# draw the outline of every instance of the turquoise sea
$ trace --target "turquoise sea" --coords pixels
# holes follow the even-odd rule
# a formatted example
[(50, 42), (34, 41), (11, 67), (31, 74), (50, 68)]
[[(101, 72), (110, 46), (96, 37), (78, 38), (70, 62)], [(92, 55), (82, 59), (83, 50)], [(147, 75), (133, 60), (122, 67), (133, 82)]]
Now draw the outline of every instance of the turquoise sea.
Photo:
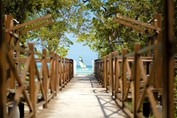
[[(86, 69), (85, 70), (81, 69), (80, 65), (77, 65), (74, 69), (75, 72), (74, 73), (78, 75), (79, 74), (84, 75), (88, 75), (93, 74), (94, 70), (92, 65), (86, 65)], [(37, 63), (37, 66), (40, 72), (41, 64), (42, 63)], [(48, 67), (50, 67), (50, 65), (48, 62)]]
[(75, 70), (76, 72), (74, 73), (79, 74), (80, 74), (84, 75), (82, 74), (87, 75), (93, 74), (93, 69), (92, 65), (86, 65), (86, 69), (82, 70), (84, 69), (81, 69), (80, 65), (77, 65)]

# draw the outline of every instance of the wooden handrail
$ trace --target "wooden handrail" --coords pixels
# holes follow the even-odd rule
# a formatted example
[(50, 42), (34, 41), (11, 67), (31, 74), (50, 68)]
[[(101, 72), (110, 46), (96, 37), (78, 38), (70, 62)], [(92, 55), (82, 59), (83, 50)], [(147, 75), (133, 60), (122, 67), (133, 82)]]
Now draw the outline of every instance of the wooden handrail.
[[(8, 79), (3, 75), (7, 81), (8, 82), (6, 82), (8, 86), (2, 86), (4, 91), (5, 90), (10, 89), (14, 89), (15, 91), (15, 96), (14, 101), (15, 105), (17, 105), (21, 102), (25, 102), (27, 103), (27, 107), (29, 107), (29, 113), (24, 115), (26, 116), (24, 117), (31, 117), (35, 118), (36, 116), (36, 110), (37, 110), (39, 106), (43, 105), (43, 108), (47, 108), (47, 105), (52, 98), (56, 96), (59, 91), (60, 90), (68, 83), (73, 76), (73, 60), (71, 59), (66, 58), (62, 58), (57, 54), (53, 52), (47, 54), (45, 49), (44, 48), (42, 53), (34, 51), (34, 44), (29, 44), (27, 48), (24, 49), (20, 47), (19, 32), (19, 30), (15, 31), (13, 30), (15, 30), (22, 27), (44, 19), (48, 19), (51, 15), (47, 15), (47, 16), (37, 19), (31, 21), (17, 26), (13, 26), (11, 27), (9, 23), (13, 17), (12, 16), (8, 16), (6, 20), (6, 31), (10, 30), (10, 32), (6, 32), (6, 44), (4, 41), (3, 44), (4, 48), (1, 48), (4, 54), (4, 60), (0, 60), (0, 68), (3, 67), (4, 72), (9, 71), (8, 75)], [(7, 103), (5, 101), (4, 106), (5, 104), (4, 108), (8, 107)], [(9, 113), (9, 118), (12, 114), (13, 110), (12, 108), (12, 113), (10, 110)], [(37, 63), (41, 63), (41, 67), (38, 67)], [(2, 62), (8, 66), (2, 66)], [(24, 101), (20, 101), (22, 97), (24, 97)], [(33, 29), (34, 29), (39, 26), (34, 26)], [(32, 29), (27, 29), (23, 31), (31, 30)], [(0, 54), (2, 58), (3, 58), (3, 54)], [(39, 55), (36, 59), (35, 55)], [(14, 43), (14, 38), (16, 41), (16, 43)], [(5, 91), (3, 95), (7, 93)], [(38, 25), (41, 26), (43, 25)], [(5, 49), (6, 51), (3, 50)], [(6, 112), (8, 111), (3, 111)], [(4, 83), (2, 82), (5, 85)]]
[[(162, 95), (161, 75), (162, 71), (161, 67), (162, 63), (162, 58), (160, 54), (162, 50), (162, 45), (161, 40), (162, 36), (161, 21), (161, 17), (159, 14), (154, 17), (155, 21), (154, 20), (154, 25), (147, 24), (124, 16), (117, 15), (117, 18), (113, 19), (114, 21), (119, 23), (125, 26), (133, 28), (135, 30), (145, 33), (145, 30), (148, 29), (156, 30), (157, 34), (157, 40), (150, 39), (153, 43), (148, 42), (148, 46), (140, 50), (140, 46), (138, 43), (135, 47), (135, 51), (131, 53), (127, 53), (127, 50), (123, 49), (122, 55), (114, 55), (114, 52), (106, 56), (102, 59), (95, 60), (95, 75), (98, 79), (98, 80), (102, 82), (105, 88), (112, 93), (112, 97), (117, 101), (121, 101), (121, 104), (118, 104), (124, 108), (130, 108), (128, 114), (132, 117), (143, 117), (141, 111), (143, 102), (145, 98), (149, 100), (154, 116), (158, 118), (162, 117), (161, 112), (158, 111), (156, 106), (158, 105), (157, 103), (158, 99), (156, 94)], [(128, 105), (127, 101), (131, 101), (132, 107)], [(169, 113), (167, 110), (165, 112)], [(163, 101), (158, 101), (161, 102)]]
[(23, 34), (28, 32), (29, 31), (33, 30), (38, 29), (43, 26), (48, 25), (53, 23), (53, 21), (47, 21), (45, 22), (40, 24), (26, 29), (21, 31), (20, 30), (20, 34)]
[(123, 21), (119, 19), (114, 19), (115, 22), (125, 25), (125, 26), (130, 27), (136, 30), (141, 32), (145, 32), (145, 30), (138, 26), (132, 24), (128, 22)]
[[(104, 85), (102, 86), (106, 88), (106, 90), (110, 92), (117, 103), (124, 108), (129, 110), (128, 114), (132, 117), (143, 117), (142, 111), (142, 107), (145, 101), (145, 99), (148, 99), (152, 109), (153, 115), (158, 118), (162, 118), (162, 111), (157, 110), (157, 106), (159, 106), (159, 101), (161, 104), (162, 100), (157, 99), (157, 94), (162, 95), (165, 93), (162, 93), (163, 88), (159, 88), (158, 83), (158, 82), (162, 81), (158, 74), (157, 73), (159, 67), (158, 67), (156, 63), (159, 63), (155, 60), (160, 55), (148, 56), (144, 56), (149, 50), (156, 51), (157, 49), (159, 53), (162, 49), (158, 47), (162, 44), (148, 46), (144, 48), (140, 49), (140, 44), (136, 44), (135, 47), (135, 51), (132, 53), (127, 53), (127, 49), (123, 49), (122, 53), (123, 55), (122, 56), (117, 53), (113, 52), (106, 56), (105, 56), (101, 59), (99, 59), (95, 60), (95, 73), (95, 77)], [(130, 107), (130, 101), (132, 105)], [(166, 111), (167, 113), (170, 111)], [(162, 108), (164, 107), (163, 105)]]
[[(34, 49), (33, 44), (30, 44), (29, 47), (30, 50), (28, 54), (28, 57), (24, 58), (24, 56), (22, 60), (21, 61), (19, 57), (16, 61), (17, 61), (21, 63), (25, 63), (25, 66), (22, 77), (20, 78), (19, 78), (17, 70), (16, 70), (14, 65), (15, 65), (14, 60), (13, 60), (8, 57), (7, 59), (9, 60), (10, 67), (14, 73), (16, 79), (18, 80), (19, 88), (17, 88), (16, 98), (17, 104), (20, 102), (20, 97), (23, 93), (30, 109), (30, 114), (33, 114), (32, 117), (35, 117), (36, 114), (35, 109), (38, 109), (35, 107), (37, 103), (38, 104), (36, 100), (38, 99), (38, 94), (40, 90), (41, 92), (45, 102), (43, 102), (44, 108), (48, 107), (47, 106), (48, 101), (55, 96), (56, 96), (58, 91), (66, 85), (73, 76), (73, 60), (71, 59), (61, 58), (59, 59), (57, 54), (53, 52), (50, 55), (51, 60), (50, 69), (47, 65), (46, 52), (47, 51), (43, 50), (42, 58), (41, 60), (37, 59), (37, 62), (41, 62), (41, 71), (39, 72), (36, 64), (36, 60), (34, 54)], [(30, 78), (29, 79), (30, 87), (29, 85), (30, 91), (30, 100), (28, 97), (25, 89), (24, 88), (24, 84), (22, 83), (26, 82), (26, 79), (27, 73), (29, 71)], [(38, 79), (36, 84), (35, 78), (35, 74)], [(51, 91), (51, 93), (48, 97), (48, 93), (50, 89)], [(59, 82), (61, 79), (62, 83), (60, 85)], [(62, 64), (62, 68), (58, 65)], [(60, 73), (59, 70), (62, 69), (62, 70)], [(27, 69), (30, 68), (30, 70)], [(49, 72), (50, 70), (50, 74)], [(60, 79), (59, 77), (60, 75)]]
[[(137, 20), (124, 16), (122, 16), (119, 14), (116, 15), (118, 19), (121, 19), (129, 22), (132, 23), (142, 26), (146, 28), (153, 29), (153, 30), (162, 31), (161, 28), (157, 27), (147, 23), (141, 22)], [(156, 20), (157, 20), (157, 19), (156, 18)]]
[(19, 29), (32, 24), (38, 22), (42, 20), (48, 19), (52, 17), (51, 14), (46, 14), (48, 15), (38, 18), (37, 18), (33, 20), (26, 22), (22, 24), (20, 24), (16, 26), (12, 27), (8, 29), (6, 29), (6, 32), (9, 32), (10, 31)]

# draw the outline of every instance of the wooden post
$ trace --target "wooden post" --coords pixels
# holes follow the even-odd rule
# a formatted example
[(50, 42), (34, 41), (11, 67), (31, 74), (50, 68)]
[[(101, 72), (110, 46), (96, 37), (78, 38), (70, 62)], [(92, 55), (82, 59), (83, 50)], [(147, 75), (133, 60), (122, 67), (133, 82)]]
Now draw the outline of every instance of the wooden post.
[(112, 56), (113, 56), (111, 52), (109, 55), (109, 81), (110, 85), (109, 83), (110, 88), (109, 86), (110, 90), (110, 91), (113, 97), (113, 60)]
[(61, 90), (62, 83), (61, 72), (61, 65), (62, 61), (61, 63), (61, 57), (59, 55), (59, 85)]
[(118, 62), (119, 64), (118, 60), (118, 56), (117, 58), (118, 54), (118, 51), (115, 51), (114, 54), (115, 59), (114, 62), (114, 67), (115, 71), (114, 69), (115, 75), (115, 80), (114, 85), (115, 83), (114, 87), (115, 93), (115, 99), (117, 97), (116, 93), (117, 95), (119, 84), (118, 86), (119, 76), (119, 66)]
[(101, 81), (101, 59), (99, 59), (98, 64), (98, 79), (100, 83)]
[(174, 32), (174, 0), (164, 0), (164, 28), (162, 44), (162, 56), (163, 60), (162, 73), (163, 90), (162, 105), (163, 106), (162, 113), (163, 118), (174, 118), (174, 56), (172, 50), (173, 46)]
[(134, 115), (134, 118), (138, 117), (137, 114), (138, 113), (137, 109), (138, 111), (137, 107), (138, 101), (140, 97), (140, 69), (138, 64), (139, 58), (140, 57), (137, 53), (140, 48), (140, 44), (135, 44), (135, 48), (134, 49), (135, 53), (135, 57), (134, 64), (135, 62), (134, 71), (134, 79), (133, 77), (134, 85), (134, 105), (133, 103), (134, 107), (134, 113), (133, 111)]
[(62, 56), (62, 72), (61, 70), (62, 76), (62, 87), (64, 87), (65, 80), (64, 77), (64, 58)]
[(71, 77), (70, 79), (70, 75), (71, 69), (70, 70), (71, 67), (71, 63), (69, 58), (68, 61), (68, 77), (70, 82)]
[(54, 87), (54, 80), (55, 82), (54, 78), (55, 80), (54, 67), (54, 52), (52, 52), (54, 51), (50, 52), (50, 83), (51, 91), (53, 95), (52, 96), (54, 95), (54, 90), (55, 92)]
[(71, 64), (70, 66), (71, 62), (70, 64), (70, 59), (68, 59), (68, 79), (70, 82), (70, 70)]
[(67, 77), (68, 69), (67, 71), (68, 63), (68, 59), (65, 58), (65, 76), (66, 80), (65, 85), (68, 81), (68, 75)]
[(74, 60), (70, 59), (70, 78), (72, 78), (73, 74), (73, 61)]
[(0, 58), (1, 56), (0, 63), (0, 74), (1, 72), (0, 76), (1, 80), (0, 78), (0, 109), (1, 107), (0, 116), (2, 118), (7, 118), (6, 109), (6, 67), (5, 69), (6, 65), (5, 63), (6, 63), (5, 59), (6, 61), (6, 55), (5, 40), (4, 35), (3, 24), (4, 24), (3, 20), (4, 22), (3, 18), (4, 20), (3, 9), (2, 2), (0, 2)]
[(127, 49), (123, 49), (122, 54), (123, 54), (122, 61), (122, 104), (124, 107), (124, 102), (125, 98), (124, 100), (126, 91), (127, 85), (127, 80), (126, 76), (127, 72), (126, 59), (124, 56), (127, 54)]
[(67, 78), (67, 60), (68, 59), (64, 58), (65, 62), (64, 67), (64, 72), (65, 84), (66, 86)]
[(69, 70), (68, 68), (69, 72), (69, 81), (71, 78), (71, 59), (68, 60), (69, 62), (68, 61), (69, 65)]
[(64, 60), (61, 56), (61, 76), (62, 84), (61, 82), (63, 88), (64, 86)]
[(99, 60), (97, 60), (97, 78), (99, 81)]
[(68, 60), (69, 59), (65, 58), (65, 77), (66, 75), (65, 79), (66, 77), (66, 82), (65, 83), (69, 82), (68, 81)]
[(103, 59), (104, 61), (104, 78), (103, 85), (106, 89), (107, 87), (107, 57), (105, 55)]
[(62, 57), (63, 61), (63, 84), (65, 87), (65, 80), (66, 82), (65, 77), (65, 59), (63, 58)]
[(69, 59), (67, 59), (67, 71), (66, 69), (67, 75), (67, 82), (69, 82)]
[(110, 72), (109, 67), (110, 69), (109, 60), (109, 55), (106, 56), (106, 62), (107, 72), (106, 76), (107, 74), (107, 80), (106, 78), (107, 82), (106, 80), (107, 85), (106, 90), (109, 90), (110, 83), (109, 79), (110, 81), (109, 73), (110, 75), (109, 70)]
[(65, 61), (65, 66), (64, 64), (65, 70), (65, 78), (64, 76), (65, 80), (65, 86), (67, 82), (67, 59), (65, 58), (64, 57)]
[(70, 76), (72, 79), (73, 75), (73, 61), (74, 60), (70, 59), (71, 63), (70, 61), (71, 65), (71, 69), (70, 67), (71, 72), (71, 76)]
[(56, 78), (57, 74), (56, 69), (57, 64), (56, 66), (57, 61), (55, 53), (53, 51), (53, 58), (54, 56), (53, 65), (53, 81), (54, 93), (55, 97), (57, 94), (56, 90), (57, 92), (57, 82), (56, 84), (57, 80), (57, 76)]
[(65, 70), (66, 74), (66, 82), (68, 82), (68, 60), (69, 59), (65, 58), (66, 62), (66, 66), (65, 64), (66, 68)]
[(70, 71), (70, 59), (68, 59), (68, 79), (70, 82), (70, 73), (69, 75)]
[[(155, 67), (159, 67), (157, 68), (156, 69), (156, 70), (154, 74), (155, 74), (154, 82), (155, 86), (155, 88), (161, 88), (162, 86), (162, 79), (161, 81), (162, 75), (162, 70), (161, 72), (162, 64), (162, 60), (160, 52), (158, 48), (155, 48), (154, 52), (154, 56), (155, 60), (154, 59), (155, 65)], [(162, 19), (161, 14), (157, 14), (156, 16), (155, 14), (154, 20), (155, 18), (154, 25), (160, 28), (162, 28)], [(157, 36), (157, 40), (156, 38), (154, 44), (155, 42), (155, 46), (156, 45), (160, 44), (162, 36), (162, 32), (160, 31), (159, 31)]]
[(43, 49), (42, 52), (43, 56), (44, 54), (42, 62), (43, 66), (42, 65), (43, 68), (42, 69), (43, 83), (45, 95), (45, 105), (44, 103), (43, 108), (47, 108), (48, 98), (48, 94), (47, 96), (48, 92), (48, 86), (47, 88), (48, 84), (48, 70), (46, 56), (46, 49)]
[(35, 82), (35, 67), (34, 62), (35, 64), (34, 53), (34, 44), (29, 43), (31, 44), (29, 44), (29, 49), (31, 52), (31, 54), (30, 54), (32, 57), (30, 64), (29, 72), (30, 74), (29, 86), (30, 90), (30, 99), (32, 103), (33, 108), (34, 112), (33, 110), (34, 113), (32, 117), (35, 118), (36, 116), (36, 102), (35, 89), (36, 91)]
[(57, 54), (55, 52), (55, 74), (56, 80), (55, 85), (56, 89), (55, 87), (56, 91), (56, 96), (59, 90), (59, 74), (58, 70), (59, 64), (59, 59)]
[(113, 83), (112, 81), (113, 85), (112, 83), (113, 87), (113, 95), (115, 99), (116, 97), (116, 81), (117, 77), (116, 79), (117, 75), (117, 71), (116, 73), (117, 69), (116, 65), (117, 61), (117, 56), (118, 52), (116, 51), (114, 52), (112, 52), (113, 58)]

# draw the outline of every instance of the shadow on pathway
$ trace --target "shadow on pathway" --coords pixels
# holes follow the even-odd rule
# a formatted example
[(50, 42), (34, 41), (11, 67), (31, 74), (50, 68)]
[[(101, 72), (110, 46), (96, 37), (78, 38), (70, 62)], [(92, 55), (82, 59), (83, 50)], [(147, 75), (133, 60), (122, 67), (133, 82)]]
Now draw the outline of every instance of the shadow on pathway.
[(48, 105), (48, 109), (38, 109), (37, 118), (88, 118), (127, 118), (127, 117), (123, 111), (118, 107), (114, 100), (113, 101), (110, 94), (106, 92), (105, 88), (102, 88), (100, 84), (98, 82), (94, 77), (93, 75), (76, 75), (65, 88), (61, 91), (59, 93)]

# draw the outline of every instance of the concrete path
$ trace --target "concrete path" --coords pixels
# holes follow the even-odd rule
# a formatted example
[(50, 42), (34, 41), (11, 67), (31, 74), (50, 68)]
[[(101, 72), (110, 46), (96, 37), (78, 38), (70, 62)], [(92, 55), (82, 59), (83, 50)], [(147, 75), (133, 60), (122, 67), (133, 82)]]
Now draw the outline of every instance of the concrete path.
[(66, 86), (62, 91), (60, 91), (58, 95), (48, 104), (48, 108), (46, 109), (38, 110), (37, 117), (38, 118), (127, 118), (127, 117), (121, 109), (117, 107), (116, 103), (112, 100), (110, 94), (107, 93), (104, 88), (103, 88), (99, 85), (97, 81), (92, 75), (88, 76), (80, 75), (76, 75)]

